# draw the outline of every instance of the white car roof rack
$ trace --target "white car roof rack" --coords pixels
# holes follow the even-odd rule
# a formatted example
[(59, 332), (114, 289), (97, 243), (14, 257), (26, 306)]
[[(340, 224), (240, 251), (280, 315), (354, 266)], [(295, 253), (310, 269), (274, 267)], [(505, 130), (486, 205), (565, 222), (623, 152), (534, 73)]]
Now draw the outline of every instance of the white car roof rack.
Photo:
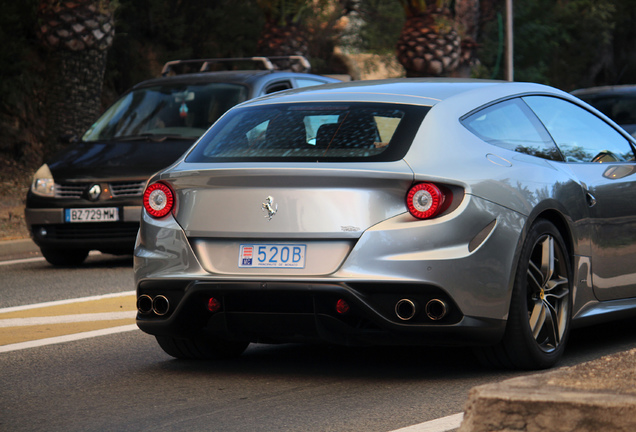
[(259, 63), (265, 68), (263, 69), (272, 71), (281, 69), (276, 64), (276, 62), (282, 60), (292, 62), (299, 65), (303, 68), (301, 72), (307, 73), (311, 70), (311, 66), (308, 60), (304, 56), (296, 55), (290, 56), (272, 56), (268, 57), (260, 56), (240, 58), (223, 58), (201, 59), (177, 60), (166, 62), (163, 67), (161, 75), (166, 76), (172, 73), (177, 73), (173, 67), (182, 64), (193, 64), (200, 63), (201, 65), (199, 72), (204, 72), (208, 71), (211, 64), (216, 63), (246, 62), (252, 62)]

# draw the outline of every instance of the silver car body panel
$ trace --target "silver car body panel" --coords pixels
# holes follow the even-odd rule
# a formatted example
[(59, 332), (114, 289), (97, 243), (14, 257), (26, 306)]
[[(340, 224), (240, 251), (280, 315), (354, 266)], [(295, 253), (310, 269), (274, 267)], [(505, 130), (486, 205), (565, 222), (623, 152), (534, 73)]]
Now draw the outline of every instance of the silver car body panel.
[[(380, 166), (368, 164), (356, 164), (355, 169), (336, 164), (323, 164), (319, 166), (270, 163), (265, 167), (252, 164), (204, 164), (187, 164), (176, 167), (170, 181), (174, 183), (180, 204), (175, 215), (189, 237), (275, 237), (279, 235), (290, 237), (307, 237), (356, 238), (368, 227), (404, 211), (403, 192), (413, 181), (413, 172), (402, 160)], [(278, 210), (275, 216), (268, 220), (262, 204), (271, 196)], [(181, 177), (181, 168), (196, 170), (199, 175), (195, 177)], [(214, 177), (213, 184), (207, 185), (208, 177)]]

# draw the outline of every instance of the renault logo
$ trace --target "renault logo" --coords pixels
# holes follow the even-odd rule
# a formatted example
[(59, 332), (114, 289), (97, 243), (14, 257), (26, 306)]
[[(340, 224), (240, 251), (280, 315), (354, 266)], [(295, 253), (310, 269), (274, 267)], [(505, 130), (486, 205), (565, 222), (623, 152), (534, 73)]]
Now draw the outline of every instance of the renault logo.
[(89, 188), (88, 193), (88, 198), (93, 201), (97, 200), (99, 197), (102, 191), (101, 186), (98, 184), (94, 184)]

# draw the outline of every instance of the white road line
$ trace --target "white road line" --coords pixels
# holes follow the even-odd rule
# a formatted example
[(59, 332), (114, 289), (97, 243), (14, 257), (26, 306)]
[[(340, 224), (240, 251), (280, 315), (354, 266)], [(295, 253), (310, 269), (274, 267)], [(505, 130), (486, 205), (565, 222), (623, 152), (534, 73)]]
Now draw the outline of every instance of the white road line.
[(463, 413), (458, 413), (453, 415), (414, 425), (392, 431), (393, 432), (447, 432), (459, 428), (463, 419)]
[(0, 313), (3, 313), (19, 311), (45, 307), (62, 305), (75, 303), (82, 302), (100, 300), (102, 299), (119, 297), (135, 295), (135, 291), (127, 291), (125, 292), (113, 293), (109, 294), (85, 297), (81, 298), (63, 300), (47, 302), (35, 304), (11, 307), (4, 308), (0, 308)]
[(74, 334), (31, 341), (18, 343), (2, 346), (0, 346), (0, 353), (20, 350), (24, 349), (37, 347), (91, 338), (101, 336), (136, 330), (138, 329), (136, 324), (122, 326)]
[(0, 266), (4, 266), (18, 264), (43, 261), (46, 259), (42, 257), (36, 257), (34, 258), (18, 259), (14, 260), (4, 261), (0, 261)]
[(83, 322), (102, 321), (126, 319), (136, 317), (136, 311), (123, 311), (119, 312), (93, 313), (58, 316), (33, 317), (23, 318), (0, 319), (0, 328), (23, 326), (50, 325), (53, 324), (74, 323)]

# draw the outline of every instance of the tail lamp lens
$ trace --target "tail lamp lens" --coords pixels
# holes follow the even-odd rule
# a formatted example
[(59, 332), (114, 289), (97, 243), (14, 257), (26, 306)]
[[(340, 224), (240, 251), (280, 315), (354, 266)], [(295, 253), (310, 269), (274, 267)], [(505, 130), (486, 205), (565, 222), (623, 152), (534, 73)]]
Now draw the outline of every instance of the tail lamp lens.
[(159, 183), (154, 183), (147, 187), (143, 197), (143, 204), (145, 209), (152, 217), (159, 218), (166, 216), (173, 208), (174, 204), (174, 196), (172, 191), (165, 183), (157, 182)]
[(415, 217), (419, 219), (427, 219), (433, 217), (439, 213), (445, 201), (445, 196), (437, 186), (431, 183), (420, 183), (413, 186), (408, 192), (406, 200), (409, 212)]

